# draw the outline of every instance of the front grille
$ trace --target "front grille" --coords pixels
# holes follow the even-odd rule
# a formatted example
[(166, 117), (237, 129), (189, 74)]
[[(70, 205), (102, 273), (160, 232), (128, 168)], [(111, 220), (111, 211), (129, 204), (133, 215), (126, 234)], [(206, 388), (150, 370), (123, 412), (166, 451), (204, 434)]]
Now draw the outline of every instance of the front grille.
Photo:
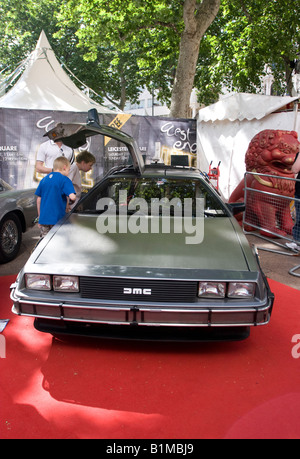
[(165, 302), (170, 303), (195, 302), (197, 293), (197, 281), (179, 281), (139, 279), (109, 278), (101, 278), (81, 277), (80, 282), (81, 298), (93, 299), (125, 301), (154, 302)]

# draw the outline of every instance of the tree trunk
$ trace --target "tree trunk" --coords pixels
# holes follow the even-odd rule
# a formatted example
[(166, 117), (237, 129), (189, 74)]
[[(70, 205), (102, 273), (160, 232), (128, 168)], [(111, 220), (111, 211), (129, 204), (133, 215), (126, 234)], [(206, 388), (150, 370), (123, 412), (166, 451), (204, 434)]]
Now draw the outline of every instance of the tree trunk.
[(195, 0), (184, 0), (183, 15), (185, 27), (181, 37), (179, 56), (174, 83), (172, 92), (170, 116), (176, 118), (185, 118), (189, 117), (189, 107), (190, 97), (193, 86), (199, 52), (200, 43), (203, 36), (208, 28), (215, 18), (220, 8), (220, 0), (202, 0), (202, 2)]
[(286, 91), (289, 96), (292, 96), (293, 90), (293, 85), (292, 74), (293, 70), (291, 66), (291, 62), (289, 58), (286, 56), (284, 56), (283, 59), (284, 59), (285, 67), (285, 71), (286, 87)]

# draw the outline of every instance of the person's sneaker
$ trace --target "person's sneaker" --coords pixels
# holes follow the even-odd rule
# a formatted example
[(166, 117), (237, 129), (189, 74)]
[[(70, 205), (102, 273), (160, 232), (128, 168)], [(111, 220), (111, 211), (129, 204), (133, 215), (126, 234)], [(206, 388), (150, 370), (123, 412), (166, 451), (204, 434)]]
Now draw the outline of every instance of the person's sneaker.
[(289, 242), (291, 243), (286, 243), (286, 246), (291, 249), (294, 250), (300, 251), (300, 246), (298, 245), (294, 242)]

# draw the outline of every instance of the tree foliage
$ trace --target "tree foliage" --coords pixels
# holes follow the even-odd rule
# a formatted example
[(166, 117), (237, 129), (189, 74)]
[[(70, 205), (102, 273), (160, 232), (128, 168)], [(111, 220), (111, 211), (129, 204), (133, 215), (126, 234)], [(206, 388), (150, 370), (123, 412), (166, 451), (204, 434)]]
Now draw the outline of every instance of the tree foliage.
[[(6, 19), (0, 22), (0, 70), (4, 76), (12, 72), (34, 49), (42, 30), (44, 30), (48, 38), (55, 53), (61, 62), (66, 64), (77, 76), (77, 78), (82, 79), (89, 85), (93, 81), (84, 79), (85, 75), (94, 74), (94, 72), (83, 59), (83, 53), (80, 49), (76, 48), (78, 41), (75, 34), (76, 29), (69, 28), (62, 39), (55, 38), (55, 34), (60, 30), (60, 26), (57, 16), (61, 7), (62, 0), (24, 0), (20, 2), (16, 0), (0, 0), (0, 9), (1, 17)], [(95, 67), (94, 62), (91, 67)]]
[(34, 49), (42, 28), (51, 32), (51, 34), (58, 29), (55, 13), (59, 11), (61, 0), (41, 0), (39, 1), (27, 0), (20, 2), (17, 0), (0, 0), (0, 13), (1, 17), (0, 28), (0, 69), (2, 70), (7, 67), (11, 69)]
[(160, 90), (157, 97), (165, 101), (171, 97), (171, 115), (175, 117), (188, 117), (190, 95), (192, 90), (201, 39), (218, 12), (221, 0), (153, 0), (136, 0), (124, 2), (119, 0), (108, 2), (104, 0), (68, 0), (62, 8), (60, 19), (65, 26), (74, 25), (78, 27), (76, 34), (79, 40), (79, 46), (87, 48), (85, 56), (87, 60), (100, 60), (102, 53), (109, 54), (111, 48), (118, 53), (110, 61), (110, 67), (115, 79), (119, 74), (121, 93), (121, 99), (120, 109), (124, 106), (130, 81), (134, 78), (136, 83)]
[[(271, 67), (275, 78), (273, 89), (279, 93), (289, 93), (291, 89), (291, 74), (293, 65), (299, 58), (299, 28), (300, 0), (222, 0), (219, 10), (219, 0), (129, 0), (125, 2), (120, 0), (38, 0), (0, 0), (0, 12), (3, 19), (0, 24), (0, 70), (12, 70), (35, 46), (41, 31), (44, 30), (57, 57), (82, 81), (99, 95), (98, 102), (102, 103), (105, 97), (123, 110), (126, 101), (136, 101), (142, 88), (146, 86), (150, 90), (156, 90), (161, 101), (174, 107), (174, 100), (185, 103), (173, 112), (177, 115), (185, 111), (191, 81), (198, 90), (199, 102), (206, 104), (216, 101), (224, 86), (232, 90), (254, 92), (261, 86), (260, 77), (265, 72), (265, 63)], [(183, 79), (189, 77), (189, 84)], [(192, 52), (196, 55), (195, 64)]]
[(62, 28), (59, 37), (71, 25), (77, 28), (76, 35), (78, 39), (78, 46), (84, 50), (85, 61), (103, 63), (103, 71), (111, 83), (105, 95), (119, 101), (119, 107), (123, 109), (126, 99), (136, 100), (142, 87), (146, 86), (150, 89), (156, 88), (159, 92), (158, 98), (166, 103), (170, 98), (178, 56), (178, 50), (180, 34), (183, 27), (182, 12), (183, 0), (168, 1), (162, 0), (137, 0), (124, 2), (117, 0), (110, 2), (103, 0), (69, 0), (62, 7), (60, 17)]
[(299, 0), (222, 0), (220, 11), (202, 43), (197, 68), (195, 83), (199, 91), (200, 102), (207, 104), (216, 100), (224, 85), (233, 90), (247, 92), (257, 92), (261, 86), (260, 77), (265, 74), (265, 65), (269, 65), (275, 78), (273, 86), (274, 91), (280, 94), (291, 93), (292, 84), (291, 75), (294, 64), (300, 54), (300, 30), (299, 26), (300, 4)]

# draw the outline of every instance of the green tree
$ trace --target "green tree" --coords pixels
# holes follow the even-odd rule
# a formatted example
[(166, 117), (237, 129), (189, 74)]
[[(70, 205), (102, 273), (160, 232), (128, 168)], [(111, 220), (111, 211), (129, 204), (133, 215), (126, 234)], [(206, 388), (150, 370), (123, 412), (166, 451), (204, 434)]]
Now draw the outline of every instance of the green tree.
[(3, 19), (0, 24), (0, 71), (7, 67), (11, 70), (34, 48), (41, 31), (45, 31), (56, 55), (78, 78), (98, 94), (100, 104), (106, 98), (123, 110), (127, 100), (135, 102), (143, 86), (158, 91), (158, 98), (171, 107), (171, 115), (177, 117), (187, 117), (190, 93), (193, 86), (197, 88), (200, 102), (206, 104), (214, 102), (222, 91), (223, 86), (235, 91), (256, 92), (261, 85), (260, 77), (264, 72), (265, 64), (269, 64), (275, 78), (273, 89), (279, 93), (291, 93), (293, 64), (299, 59), (299, 30), (300, 0), (129, 0), (125, 2), (120, 0), (22, 0), (0, 0), (0, 12)]
[(178, 61), (174, 83), (172, 91), (171, 104), (171, 115), (187, 117), (189, 110), (190, 95), (193, 88), (196, 69), (199, 53), (200, 44), (203, 36), (217, 15), (220, 5), (220, 0), (204, 0), (200, 2), (193, 0), (185, 0), (183, 4), (183, 17), (185, 26), (181, 36)]
[(42, 0), (38, 1), (30, 0), (25, 0), (21, 2), (17, 0), (0, 0), (0, 14), (1, 18), (0, 27), (0, 70), (7, 68), (12, 69), (30, 53), (34, 48), (40, 34), (41, 30), (52, 33), (58, 29), (55, 13), (59, 11), (61, 0)]
[(256, 92), (261, 86), (260, 77), (264, 75), (265, 65), (269, 65), (275, 78), (273, 88), (276, 93), (283, 94), (291, 94), (292, 86), (292, 72), (295, 62), (299, 58), (300, 32), (299, 24), (300, 12), (300, 2), (296, 0), (222, 0), (219, 14), (206, 35), (201, 45), (195, 80), (200, 102), (207, 104), (215, 101), (222, 90), (223, 85), (232, 90), (247, 92)]
[(175, 117), (188, 117), (189, 101), (193, 85), (200, 43), (205, 32), (216, 16), (220, 5), (220, 0), (134, 0), (125, 2), (118, 0), (110, 2), (103, 0), (68, 0), (61, 8), (60, 21), (64, 27), (77, 27), (76, 34), (79, 40), (79, 47), (86, 49), (85, 59), (91, 61), (95, 60), (99, 61), (102, 55), (109, 54), (111, 49), (116, 53), (110, 61), (110, 70), (116, 80), (119, 76), (119, 87), (122, 91), (120, 99), (120, 108), (124, 107), (124, 102), (127, 98), (128, 84), (130, 80), (141, 85), (145, 85), (159, 90), (159, 97), (162, 101), (171, 98), (171, 115)]
[(11, 69), (33, 49), (43, 28), (57, 56), (78, 78), (100, 95), (100, 103), (106, 98), (123, 110), (127, 100), (136, 101), (142, 88), (146, 86), (151, 91), (156, 90), (161, 101), (171, 105), (172, 115), (176, 117), (188, 117), (189, 99), (193, 83), (200, 42), (204, 32), (214, 18), (219, 7), (220, 0), (132, 0), (125, 2), (118, 0), (108, 2), (104, 0), (39, 0), (25, 0), (20, 4), (15, 0), (0, 0), (0, 10), (5, 20), (0, 25), (0, 38), (1, 42), (0, 59), (1, 70), (8, 65)]
[[(0, 23), (0, 70), (5, 76), (13, 71), (19, 63), (23, 61), (35, 47), (41, 31), (44, 30), (49, 40), (54, 51), (61, 62), (66, 64), (77, 76), (80, 79), (87, 75), (95, 75), (95, 64), (89, 67), (88, 63), (83, 60), (83, 52), (76, 48), (78, 40), (75, 34), (75, 29), (69, 28), (62, 39), (55, 38), (54, 34), (59, 31), (60, 27), (57, 16), (61, 6), (62, 0), (24, 0), (20, 2), (16, 0), (0, 0), (0, 12), (3, 19)], [(92, 84), (92, 80), (86, 79), (86, 85)]]

